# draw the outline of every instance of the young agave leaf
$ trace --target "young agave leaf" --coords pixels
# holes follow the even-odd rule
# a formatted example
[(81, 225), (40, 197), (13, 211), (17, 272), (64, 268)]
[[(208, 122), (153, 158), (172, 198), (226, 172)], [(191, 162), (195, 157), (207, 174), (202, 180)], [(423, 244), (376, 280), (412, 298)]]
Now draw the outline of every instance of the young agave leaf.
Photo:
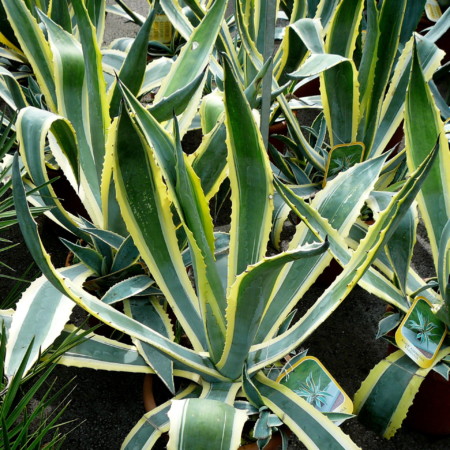
[[(152, 448), (162, 433), (169, 431), (169, 419), (168, 414), (171, 407), (171, 401), (168, 401), (143, 416), (140, 420), (129, 433), (122, 445), (122, 450), (130, 450), (137, 449)], [(193, 383), (173, 398), (175, 400), (179, 400), (191, 398), (197, 398), (200, 393), (200, 387), (194, 384)]]
[(304, 399), (297, 395), (289, 388), (271, 380), (260, 373), (258, 373), (252, 380), (255, 388), (264, 404), (268, 406), (296, 435), (308, 448), (358, 449), (358, 447), (353, 442), (344, 432)]
[[(174, 400), (168, 413), (170, 424), (168, 450), (176, 450), (191, 445), (194, 441), (196, 449), (201, 450), (208, 450), (212, 448), (235, 449), (239, 446), (243, 427), (247, 419), (247, 415), (245, 411), (235, 409), (234, 407), (221, 401), (205, 399), (186, 399), (182, 400)], [(221, 424), (221, 433), (217, 433), (217, 423)]]
[[(26, 364), (25, 373), (35, 363), (41, 352), (50, 346), (59, 335), (69, 318), (74, 306), (73, 302), (60, 292), (47, 280), (44, 275), (31, 283), (18, 302), (9, 333), (7, 351), (5, 359), (5, 374), (10, 381), (17, 372), (23, 358), (25, 350), (30, 347), (30, 353)], [(59, 273), (60, 277), (66, 277), (76, 283), (83, 283), (92, 272), (83, 265), (77, 265), (69, 268), (61, 269)]]
[(355, 410), (361, 422), (383, 436), (388, 439), (392, 437), (400, 427), (414, 398), (426, 376), (432, 370), (434, 365), (450, 354), (450, 346), (440, 351), (432, 367), (425, 369), (420, 368), (407, 356), (401, 350), (397, 351), (379, 363), (375, 367), (364, 381), (355, 396), (354, 400)]
[(101, 299), (104, 303), (109, 304), (113, 304), (118, 302), (140, 294), (156, 282), (147, 275), (138, 275), (133, 277), (128, 278), (112, 286), (105, 294)]
[(413, 63), (406, 100), (405, 119), (405, 130), (407, 161), (410, 172), (414, 171), (424, 159), (438, 139), (438, 156), (436, 162), (431, 169), (430, 175), (425, 181), (417, 198), (420, 212), (425, 224), (431, 247), (436, 271), (438, 267), (438, 246), (444, 228), (450, 216), (450, 156), (448, 142), (444, 132), (443, 125), (420, 66), (417, 47), (414, 51)]
[(115, 273), (114, 272), (122, 270), (136, 262), (139, 258), (139, 253), (131, 237), (132, 236), (128, 236), (121, 245), (118, 250), (114, 258), (113, 263), (111, 267), (111, 272)]
[[(249, 372), (251, 373), (278, 359), (300, 344), (325, 318), (329, 316), (346, 297), (368, 268), (375, 257), (377, 252), (389, 239), (417, 194), (437, 155), (437, 148), (436, 146), (419, 167), (405, 183), (400, 191), (395, 195), (387, 208), (380, 215), (376, 223), (371, 226), (366, 236), (343, 269), (343, 271), (303, 317), (289, 330), (281, 336), (254, 347), (249, 356)], [(322, 235), (329, 234), (330, 248), (334, 246), (334, 237), (335, 233), (323, 219), (308, 205), (299, 198), (292, 197), (286, 187), (278, 184), (279, 191), (284, 194), (293, 209), (300, 217), (304, 217), (314, 230), (322, 230)], [(304, 210), (305, 214), (299, 214), (300, 209)], [(328, 229), (328, 234), (323, 232)]]

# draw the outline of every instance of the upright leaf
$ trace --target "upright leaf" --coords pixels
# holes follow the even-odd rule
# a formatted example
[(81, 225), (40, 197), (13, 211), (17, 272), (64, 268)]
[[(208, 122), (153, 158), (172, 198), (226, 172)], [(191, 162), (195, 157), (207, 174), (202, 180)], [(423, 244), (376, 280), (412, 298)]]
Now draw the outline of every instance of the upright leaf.
[(225, 59), (225, 102), (228, 154), (229, 174), (231, 185), (232, 214), (230, 251), (228, 277), (228, 287), (233, 284), (236, 276), (246, 270), (247, 266), (253, 264), (262, 259), (265, 254), (270, 231), (273, 206), (273, 195), (272, 176), (267, 155), (263, 143), (262, 138), (244, 94), (228, 63)]

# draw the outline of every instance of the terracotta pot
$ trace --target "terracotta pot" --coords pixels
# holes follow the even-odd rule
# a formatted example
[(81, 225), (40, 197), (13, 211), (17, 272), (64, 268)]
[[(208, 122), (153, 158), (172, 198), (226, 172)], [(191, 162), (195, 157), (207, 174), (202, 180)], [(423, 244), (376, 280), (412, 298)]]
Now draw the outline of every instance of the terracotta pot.
[[(146, 374), (144, 378), (143, 391), (144, 405), (146, 412), (148, 412), (156, 408), (160, 402), (155, 397), (156, 390), (160, 388), (155, 385), (163, 384), (158, 382), (157, 376), (150, 374)], [(264, 449), (265, 450), (277, 450), (281, 447), (282, 441), (280, 433), (275, 433), (270, 441)], [(239, 450), (257, 450), (258, 448), (256, 441), (239, 447)], [(168, 391), (164, 388), (165, 392), (161, 394), (166, 396), (168, 400), (170, 397), (170, 392), (168, 396), (167, 395)], [(165, 400), (162, 400), (161, 403), (165, 401)]]
[(282, 122), (278, 122), (274, 124), (269, 127), (269, 142), (280, 152), (284, 154), (285, 152), (285, 144), (279, 140), (275, 137), (272, 136), (275, 135), (280, 135), (287, 136), (288, 132), (288, 128), (286, 123), (287, 122), (283, 121)]

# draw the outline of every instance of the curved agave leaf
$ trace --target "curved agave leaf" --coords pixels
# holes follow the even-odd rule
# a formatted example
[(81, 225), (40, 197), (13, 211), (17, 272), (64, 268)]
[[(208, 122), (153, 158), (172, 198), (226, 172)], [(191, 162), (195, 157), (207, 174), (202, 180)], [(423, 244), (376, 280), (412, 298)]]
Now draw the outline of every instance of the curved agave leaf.
[(322, 36), (323, 30), (319, 19), (311, 19), (305, 18), (294, 23), (291, 27), (301, 40), (303, 44), (311, 53), (307, 60), (301, 66), (298, 70), (289, 74), (289, 77), (295, 79), (318, 74), (344, 61), (348, 61), (348, 57), (336, 54), (326, 53)]
[(295, 260), (304, 260), (322, 253), (327, 250), (328, 244), (313, 244), (274, 256), (247, 268), (243, 273), (239, 275), (229, 289), (227, 297), (227, 332), (224, 352), (217, 366), (221, 373), (225, 374), (232, 379), (238, 379), (242, 374), (242, 369), (258, 328), (267, 303), (270, 298), (279, 274), (285, 265)]
[[(65, 119), (52, 113), (32, 107), (28, 107), (20, 111), (16, 124), (18, 139), (21, 144), (20, 148), (26, 168), (36, 186), (44, 186), (39, 190), (41, 199), (45, 205), (53, 209), (51, 213), (57, 221), (76, 235), (82, 234), (79, 221), (63, 208), (50, 184), (45, 165), (45, 156), (44, 152), (46, 139), (48, 137), (53, 151), (62, 167), (64, 167), (68, 179), (79, 194), (88, 211), (96, 219), (100, 215), (97, 203), (90, 190), (85, 177), (80, 174), (77, 156), (77, 144), (75, 132), (69, 122)], [(78, 179), (80, 183), (80, 189), (78, 189)]]
[[(197, 450), (208, 450), (212, 448), (216, 448), (233, 450), (238, 448), (241, 439), (241, 435), (244, 424), (247, 419), (247, 415), (245, 411), (239, 410), (230, 405), (218, 400), (202, 399), (192, 399), (177, 400), (173, 401), (168, 415), (170, 422), (168, 450), (176, 450), (182, 448), (187, 448), (194, 445)], [(218, 433), (217, 424), (220, 424), (221, 429), (221, 433)]]
[(50, 48), (45, 39), (44, 34), (23, 0), (4, 0), (3, 5), (8, 16), (9, 22), (20, 44), (21, 48), (32, 66), (35, 75), (45, 96), (46, 101), (52, 110), (55, 110), (57, 102), (55, 88), (55, 77), (52, 66), (52, 56)]
[(450, 354), (450, 346), (440, 351), (433, 365), (427, 369), (420, 368), (407, 356), (400, 349), (376, 365), (362, 384), (354, 399), (355, 409), (361, 422), (387, 439), (391, 438), (400, 427), (426, 375), (432, 370), (434, 365)]
[[(388, 241), (398, 224), (417, 194), (437, 155), (437, 146), (404, 184), (402, 188), (394, 197), (387, 208), (380, 215), (376, 223), (371, 226), (366, 236), (343, 269), (343, 271), (301, 319), (288, 331), (274, 339), (254, 347), (249, 356), (249, 373), (255, 372), (269, 363), (277, 360), (297, 346), (321, 323), (329, 316), (346, 297), (368, 268), (374, 259), (378, 250)], [(310, 211), (299, 216), (306, 216), (310, 224), (317, 230), (327, 228), (327, 225), (311, 207), (298, 199), (295, 203), (289, 202), (298, 215), (298, 207)], [(280, 192), (287, 194), (288, 190), (279, 183)], [(330, 239), (330, 247), (334, 245), (331, 232)]]
[[(171, 401), (168, 401), (143, 416), (130, 432), (123, 443), (121, 447), (122, 450), (133, 450), (148, 449), (152, 448), (162, 433), (169, 431), (169, 419), (168, 414), (171, 407)], [(192, 398), (197, 398), (200, 393), (200, 387), (196, 385), (191, 384), (173, 399), (178, 400)]]
[(258, 392), (261, 399), (296, 435), (308, 448), (312, 448), (355, 449), (359, 448), (352, 441), (339, 427), (335, 425), (319, 411), (287, 387), (273, 381), (259, 373), (251, 380), (255, 388)]
[(294, 30), (295, 23), (299, 20), (306, 17), (308, 10), (306, 3), (302, 2), (294, 2), (293, 9), (290, 18), (290, 25), (286, 27), (284, 36), (275, 56), (274, 61), (275, 66), (274, 71), (275, 77), (280, 85), (281, 85), (288, 81), (286, 74), (293, 72), (301, 65), (307, 54), (307, 49), (299, 38), (298, 34)]
[(13, 110), (18, 110), (24, 108), (28, 105), (26, 99), (20, 86), (13, 74), (4, 67), (0, 66), (0, 76), (2, 80), (2, 83), (0, 83), (0, 95), (4, 102)]
[[(33, 341), (25, 371), (29, 370), (38, 358), (42, 351), (49, 347), (60, 334), (64, 326), (69, 319), (74, 303), (50, 283), (45, 276), (41, 276), (31, 284), (23, 294), (17, 305), (10, 329), (5, 360), (5, 374), (10, 381), (16, 373), (23, 359), (25, 353)], [(61, 269), (58, 274), (62, 277), (66, 277), (75, 283), (82, 284), (91, 273), (91, 270), (82, 265), (77, 265), (69, 268)]]

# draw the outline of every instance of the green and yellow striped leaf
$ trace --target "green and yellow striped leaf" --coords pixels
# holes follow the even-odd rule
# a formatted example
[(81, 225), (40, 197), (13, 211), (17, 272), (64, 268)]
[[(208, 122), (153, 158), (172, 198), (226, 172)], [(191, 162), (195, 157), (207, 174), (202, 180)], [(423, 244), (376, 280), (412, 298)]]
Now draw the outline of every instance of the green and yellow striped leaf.
[[(154, 21), (155, 13), (155, 9), (153, 8), (138, 33), (122, 64), (118, 77), (121, 81), (130, 91), (134, 95), (138, 95), (142, 86), (146, 69), (148, 45), (150, 31)], [(116, 81), (109, 92), (110, 97), (109, 104), (109, 112), (111, 117), (117, 117), (119, 110), (119, 106), (121, 98), (121, 93)]]
[(225, 102), (227, 137), (229, 176), (231, 188), (232, 213), (230, 238), (230, 252), (228, 274), (228, 288), (234, 283), (235, 277), (245, 271), (248, 266), (259, 261), (264, 257), (270, 232), (273, 206), (273, 197), (272, 174), (262, 138), (245, 96), (228, 63), (225, 59)]
[(295, 260), (303, 261), (308, 258), (323, 254), (327, 250), (328, 244), (311, 244), (288, 252), (284, 252), (247, 268), (244, 273), (238, 276), (229, 289), (227, 299), (227, 332), (224, 352), (217, 366), (220, 371), (232, 379), (238, 379), (242, 374), (243, 366), (255, 336), (268, 301), (271, 297), (274, 286), (281, 271), (285, 265)]
[[(119, 203), (123, 217), (134, 242), (153, 277), (176, 313), (186, 333), (193, 342), (194, 347), (206, 349), (206, 340), (202, 321), (200, 320), (199, 303), (186, 272), (178, 245), (175, 226), (171, 217), (170, 204), (162, 178), (162, 174), (146, 141), (142, 140), (135, 130), (128, 115), (124, 113), (120, 118), (115, 151), (115, 161), (114, 174)], [(134, 152), (129, 152), (130, 142), (133, 142)], [(143, 193), (145, 193), (145, 204), (143, 200)]]
[(55, 88), (55, 75), (52, 68), (52, 53), (43, 33), (36, 20), (27, 7), (23, 0), (5, 0), (3, 4), (11, 26), (20, 44), (21, 48), (32, 67), (37, 80), (42, 90), (48, 105), (55, 112), (57, 103)]
[(187, 42), (163, 83), (155, 98), (155, 105), (164, 98), (187, 85), (203, 72), (209, 61), (211, 52), (219, 33), (227, 4), (227, 0), (217, 0), (213, 4), (203, 20), (190, 36)]
[(407, 160), (409, 171), (413, 172), (426, 157), (438, 140), (438, 156), (429, 176), (425, 181), (417, 198), (420, 212), (425, 224), (431, 247), (436, 271), (438, 266), (438, 247), (443, 230), (450, 216), (450, 157), (448, 141), (445, 135), (439, 112), (436, 107), (431, 93), (421, 70), (416, 48), (414, 52), (413, 63), (406, 100), (405, 117), (405, 131)]
[(0, 96), (8, 105), (12, 110), (18, 110), (24, 108), (28, 105), (24, 94), (18, 82), (13, 74), (8, 70), (0, 65), (0, 75), (1, 79), (0, 86)]
[[(387, 439), (391, 438), (400, 427), (405, 418), (414, 398), (426, 376), (434, 368), (423, 369), (416, 365), (409, 357), (399, 350), (377, 364), (364, 381), (355, 396), (354, 403), (356, 412), (361, 422)], [(442, 358), (450, 354), (450, 347), (446, 348), (440, 351), (433, 365), (437, 364)]]
[[(360, 214), (360, 210), (373, 187), (381, 170), (385, 157), (376, 159), (359, 164), (339, 175), (328, 183), (324, 189), (317, 193), (310, 206), (327, 222), (327, 229), (321, 236), (327, 235), (331, 245), (330, 250), (334, 257), (343, 264), (349, 263), (351, 255), (345, 242), (345, 237), (348, 233), (352, 224)], [(262, 343), (269, 336), (274, 336), (285, 317), (314, 282), (319, 274), (327, 267), (331, 260), (331, 254), (326, 254), (300, 262), (294, 262), (283, 270), (275, 291), (267, 306), (255, 343)], [(305, 225), (299, 225), (290, 245), (290, 249), (294, 249), (300, 245), (318, 240)], [(295, 197), (299, 203), (298, 195), (291, 195), (287, 205), (291, 206)], [(374, 272), (372, 282), (378, 278)], [(282, 196), (286, 196), (286, 189), (283, 189)], [(302, 216), (305, 220), (309, 220), (306, 216)]]
[(168, 450), (175, 450), (183, 448), (191, 448), (195, 447), (198, 450), (209, 450), (212, 448), (228, 450), (236, 450), (240, 444), (241, 436), (244, 424), (247, 419), (247, 415), (245, 411), (239, 410), (228, 404), (218, 400), (200, 399), (186, 399), (182, 400), (173, 400), (168, 415), (170, 423)]
[[(33, 341), (32, 347), (25, 370), (29, 370), (43, 351), (50, 346), (62, 331), (64, 326), (68, 321), (75, 304), (48, 281), (45, 276), (41, 276), (31, 284), (23, 294), (17, 305), (9, 332), (7, 348), (5, 359), (5, 374), (9, 380), (14, 376), (22, 362), (26, 351)], [(59, 270), (59, 276), (66, 277), (76, 283), (82, 284), (91, 273), (91, 270), (82, 265), (72, 267)]]
[(27, 107), (20, 112), (16, 122), (17, 132), (22, 157), (28, 173), (36, 186), (43, 186), (40, 190), (41, 199), (46, 206), (55, 207), (51, 213), (61, 224), (75, 234), (79, 234), (79, 220), (65, 210), (50, 185), (46, 184), (49, 180), (45, 164), (45, 153), (46, 139), (48, 138), (55, 157), (61, 167), (64, 167), (67, 178), (73, 187), (79, 194), (88, 212), (97, 218), (99, 213), (97, 208), (95, 199), (89, 196), (89, 190), (85, 190), (86, 180), (80, 174), (77, 156), (78, 148), (75, 132), (70, 123), (65, 119), (52, 113), (32, 107)]
[(366, 150), (370, 154), (375, 134), (379, 124), (379, 114), (381, 110), (382, 102), (386, 93), (392, 69), (397, 58), (397, 52), (406, 4), (407, 0), (385, 0), (382, 4), (379, 14), (379, 33), (377, 51), (376, 64), (373, 75), (373, 85), (370, 97), (372, 98), (367, 104), (364, 115), (365, 117), (365, 132), (359, 136), (366, 146)]
[[(325, 117), (330, 135), (330, 142), (332, 146), (340, 144), (348, 144), (356, 141), (356, 136), (359, 119), (359, 87), (357, 70), (352, 59), (362, 17), (363, 1), (344, 0), (340, 3), (332, 20), (325, 47), (326, 53), (335, 54), (350, 59), (321, 73), (321, 91)], [(341, 31), (345, 29), (345, 34)]]
[(252, 380), (255, 387), (258, 391), (264, 404), (268, 406), (296, 435), (309, 449), (322, 449), (326, 448), (339, 449), (355, 449), (359, 448), (353, 442), (343, 431), (304, 399), (287, 387), (273, 381), (263, 375), (259, 372)]
[(193, 170), (182, 151), (176, 120), (174, 120), (175, 133), (173, 139), (158, 123), (149, 112), (145, 110), (129, 92), (124, 88), (124, 96), (135, 114), (133, 119), (149, 142), (153, 144), (148, 150), (153, 152), (151, 158), (155, 158), (167, 183), (169, 199), (173, 201), (184, 227), (192, 254), (197, 282), (200, 310), (207, 332), (209, 348), (213, 359), (218, 360), (222, 351), (225, 334), (225, 293), (214, 260), (214, 245), (213, 226), (206, 198), (201, 188), (200, 180)]
[[(397, 228), (394, 232), (391, 238), (386, 245), (386, 252), (396, 276), (399, 285), (404, 295), (407, 295), (406, 285), (413, 253), (414, 246), (416, 242), (416, 231), (418, 222), (417, 205), (413, 203), (400, 222)], [(394, 194), (387, 192), (373, 192), (367, 203), (374, 213), (375, 219), (378, 213), (386, 208)]]
[[(121, 447), (122, 450), (142, 450), (152, 448), (162, 433), (169, 431), (169, 419), (168, 414), (171, 407), (171, 401), (168, 401), (149, 412), (142, 417), (139, 422), (135, 425), (126, 438)], [(197, 398), (200, 393), (200, 389), (196, 384), (192, 384), (174, 397), (174, 400), (178, 400), (190, 398)]]
[[(134, 346), (130, 345), (98, 335), (94, 333), (89, 333), (83, 342), (67, 350), (58, 360), (58, 364), (69, 367), (88, 368), (98, 370), (118, 371), (122, 372), (141, 373), (155, 373), (142, 357)], [(56, 342), (67, 337), (68, 334), (75, 332), (76, 328), (72, 325), (66, 325), (60, 337)]]

